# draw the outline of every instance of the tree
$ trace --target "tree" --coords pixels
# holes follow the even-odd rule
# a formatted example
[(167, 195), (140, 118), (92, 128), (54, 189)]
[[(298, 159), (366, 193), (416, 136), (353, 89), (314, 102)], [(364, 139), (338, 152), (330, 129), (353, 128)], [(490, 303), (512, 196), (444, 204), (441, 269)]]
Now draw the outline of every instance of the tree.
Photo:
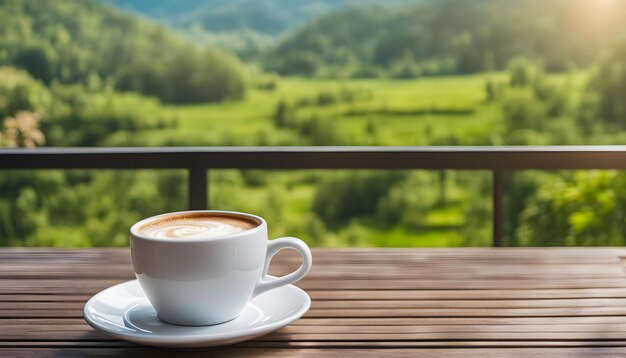
[(281, 100), (277, 105), (275, 112), (273, 116), (274, 124), (279, 128), (284, 128), (288, 127), (294, 123), (295, 123), (295, 109), (290, 106), (285, 100)]
[(15, 66), (26, 70), (36, 78), (47, 84), (51, 82), (54, 76), (54, 63), (52, 51), (42, 46), (30, 46), (32, 47), (27, 47), (19, 51), (15, 56), (13, 62)]
[(525, 57), (518, 57), (511, 59), (507, 67), (510, 77), (509, 85), (512, 87), (526, 87), (531, 85), (540, 80), (542, 73), (542, 69)]
[(563, 246), (606, 245), (623, 246), (626, 242), (626, 220), (626, 175), (613, 171), (578, 172), (564, 177), (554, 177), (542, 184), (537, 194), (522, 212), (520, 225), (516, 232), (518, 243), (522, 245), (539, 246)]
[(611, 11), (599, 12), (597, 1), (567, 1), (561, 0), (527, 1), (511, 6), (510, 0), (461, 1), (457, 0), (424, 1), (398, 6), (356, 6), (333, 12), (312, 21), (283, 39), (267, 53), (263, 60), (265, 67), (283, 74), (311, 76), (322, 76), (327, 73), (341, 73), (347, 62), (351, 62), (353, 75), (416, 76), (404, 59), (410, 57), (422, 75), (439, 75), (451, 73), (470, 73), (505, 69), (510, 60), (519, 56), (541, 60), (548, 71), (565, 71), (570, 65), (585, 67), (594, 63), (605, 44), (626, 29), (626, 2), (614, 1), (610, 7)]
[(385, 197), (391, 188), (405, 177), (406, 173), (398, 171), (391, 172), (355, 172), (336, 175), (321, 184), (316, 192), (313, 205), (313, 210), (324, 222), (329, 227), (336, 227), (354, 217), (375, 214), (380, 201)]
[(166, 102), (189, 103), (219, 101), (242, 98), (245, 92), (245, 83), (241, 63), (236, 57), (216, 48), (210, 47), (202, 49), (187, 42), (164, 27), (132, 15), (123, 13), (94, 0), (68, 1), (33, 1), (7, 0), (0, 2), (0, 64), (22, 68), (47, 85), (56, 82), (67, 84), (93, 84), (94, 75), (122, 91), (134, 91), (157, 97)]
[(599, 100), (598, 107), (595, 111), (599, 117), (607, 123), (614, 125), (620, 128), (626, 128), (626, 101), (623, 100), (626, 93), (626, 36), (613, 45), (608, 54), (600, 63), (594, 75), (590, 84), (590, 89), (599, 94)]

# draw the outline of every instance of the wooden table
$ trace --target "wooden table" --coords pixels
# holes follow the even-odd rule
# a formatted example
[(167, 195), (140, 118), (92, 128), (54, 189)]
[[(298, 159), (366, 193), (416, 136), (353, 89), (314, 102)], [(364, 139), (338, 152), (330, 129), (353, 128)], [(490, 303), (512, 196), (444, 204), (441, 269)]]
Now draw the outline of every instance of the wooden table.
[[(263, 356), (272, 357), (295, 356), (369, 356), (392, 355), (398, 357), (493, 356), (600, 357), (626, 355), (626, 279), (623, 260), (626, 250), (604, 248), (539, 249), (364, 249), (314, 250), (314, 267), (307, 278), (299, 283), (313, 298), (312, 308), (305, 317), (285, 328), (256, 340), (221, 349), (185, 353), (189, 357), (229, 356)], [(51, 249), (1, 249), (0, 257), (0, 357), (81, 356), (175, 356), (181, 353), (142, 347), (112, 339), (93, 330), (82, 320), (82, 308), (85, 301), (96, 292), (133, 277), (128, 249), (55, 250)], [(275, 259), (271, 273), (278, 274), (289, 271), (298, 264), (297, 257), (282, 253)]]

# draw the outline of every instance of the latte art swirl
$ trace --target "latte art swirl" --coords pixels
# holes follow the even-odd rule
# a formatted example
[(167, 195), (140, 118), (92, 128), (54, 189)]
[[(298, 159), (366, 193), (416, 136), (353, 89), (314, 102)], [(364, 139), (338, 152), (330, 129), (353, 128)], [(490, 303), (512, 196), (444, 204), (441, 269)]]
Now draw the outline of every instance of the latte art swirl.
[(173, 239), (192, 238), (199, 239), (223, 237), (228, 236), (245, 230), (244, 229), (222, 222), (217, 221), (183, 220), (176, 220), (169, 223), (164, 223), (158, 226), (146, 228), (144, 232), (147, 236), (155, 238)]

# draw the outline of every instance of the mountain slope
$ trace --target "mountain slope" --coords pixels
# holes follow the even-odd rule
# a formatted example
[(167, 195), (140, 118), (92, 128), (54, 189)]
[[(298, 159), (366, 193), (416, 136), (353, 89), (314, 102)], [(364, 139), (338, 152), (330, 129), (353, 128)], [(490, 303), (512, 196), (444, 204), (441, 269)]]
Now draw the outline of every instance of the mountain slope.
[(144, 94), (156, 96), (167, 102), (203, 102), (242, 97), (244, 90), (244, 83), (239, 62), (236, 58), (219, 50), (211, 48), (200, 50), (162, 26), (112, 8), (91, 0), (0, 0), (0, 66), (9, 65), (25, 69), (38, 79), (47, 84), (57, 81), (64, 83), (108, 83), (121, 90), (137, 91)]
[(266, 67), (282, 74), (321, 75), (334, 76), (338, 74), (367, 75), (392, 72), (396, 76), (411, 76), (424, 74), (468, 73), (503, 68), (513, 56), (526, 56), (543, 61), (548, 69), (561, 70), (571, 66), (585, 66), (592, 62), (604, 46), (622, 32), (626, 26), (626, 1), (611, 1), (529, 0), (514, 2), (507, 0), (480, 0), (470, 1), (448, 0), (433, 0), (423, 4), (401, 8), (375, 7), (350, 8), (331, 13), (308, 24), (281, 42), (265, 59)]
[(103, 2), (127, 11), (141, 14), (161, 21), (177, 28), (185, 29), (196, 27), (208, 32), (218, 33), (225, 32), (254, 32), (262, 34), (275, 36), (291, 30), (309, 21), (338, 9), (355, 6), (370, 6), (374, 5), (389, 6), (420, 3), (425, 0), (189, 0), (185, 1), (171, 0), (152, 1), (148, 0), (100, 0)]
[(343, 6), (347, 3), (353, 3), (357, 0), (302, 0), (298, 1), (288, 0), (193, 0), (184, 2), (173, 0), (156, 1), (140, 0), (102, 0), (124, 10), (140, 13), (160, 20), (179, 28), (186, 28), (196, 25), (207, 31), (212, 32), (252, 31), (265, 34), (276, 35), (301, 24), (311, 19), (327, 13), (331, 10)]

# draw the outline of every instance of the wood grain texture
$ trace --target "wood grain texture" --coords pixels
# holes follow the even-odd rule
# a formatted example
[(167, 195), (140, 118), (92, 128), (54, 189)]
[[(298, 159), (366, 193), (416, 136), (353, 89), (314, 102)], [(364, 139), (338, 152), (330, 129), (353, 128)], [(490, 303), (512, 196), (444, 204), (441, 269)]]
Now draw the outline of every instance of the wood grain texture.
[[(434, 349), (430, 348), (412, 349), (403, 348), (399, 349), (353, 348), (342, 349), (334, 348), (319, 349), (313, 348), (276, 349), (266, 348), (251, 348), (238, 347), (234, 348), (223, 348), (219, 350), (195, 351), (184, 352), (184, 356), (190, 358), (214, 357), (237, 358), (257, 357), (261, 358), (310, 357), (331, 357), (362, 358), (388, 356), (400, 358), (428, 357), (437, 358), (450, 357), (454, 358), (481, 357), (487, 358), (504, 357), (545, 357), (547, 352), (543, 349), (529, 348), (503, 348), (499, 349), (469, 348), (444, 348)], [(176, 356), (171, 352), (138, 347), (130, 348), (75, 348), (64, 349), (54, 348), (26, 348), (20, 349), (0, 348), (0, 356), (28, 358), (66, 357), (70, 358), (83, 357), (113, 357), (130, 358), (146, 356), (157, 358)], [(553, 348), (549, 350), (549, 357), (556, 358), (589, 357), (626, 357), (626, 349), (618, 348)]]
[[(282, 329), (251, 341), (220, 349), (184, 353), (188, 356), (264, 357), (317, 356), (367, 357), (372, 356), (492, 357), (511, 356), (589, 357), (626, 356), (626, 275), (624, 260), (626, 250), (617, 248), (501, 248), (472, 248), (468, 249), (360, 249), (314, 250), (314, 266), (308, 277), (299, 283), (313, 298), (311, 310), (301, 319)], [(151, 349), (116, 340), (94, 331), (82, 320), (82, 308), (87, 298), (103, 289), (134, 277), (128, 249), (19, 249), (0, 249), (0, 357), (77, 357), (140, 356), (163, 357), (176, 356), (178, 352)], [(287, 273), (298, 266), (297, 256), (282, 252), (274, 258), (270, 272), (276, 275)]]

